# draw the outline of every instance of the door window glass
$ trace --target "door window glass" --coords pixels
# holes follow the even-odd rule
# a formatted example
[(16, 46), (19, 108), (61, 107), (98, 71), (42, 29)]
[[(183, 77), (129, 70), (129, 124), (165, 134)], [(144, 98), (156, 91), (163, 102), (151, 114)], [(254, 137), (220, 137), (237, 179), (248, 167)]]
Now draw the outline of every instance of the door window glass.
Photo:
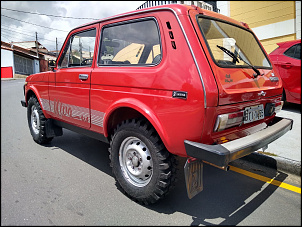
[(301, 43), (297, 45), (296, 44), (295, 56), (294, 57), (298, 59), (301, 59)]
[(65, 47), (63, 54), (63, 56), (59, 62), (59, 67), (63, 68), (66, 67), (72, 67), (91, 66), (94, 54), (95, 41), (96, 35), (96, 31), (97, 30), (94, 29), (90, 30), (74, 34), (68, 41), (67, 45)]
[(161, 49), (159, 33), (158, 28), (156, 22), (152, 19), (148, 19), (146, 20), (138, 21), (127, 23), (115, 25), (111, 25), (104, 28), (102, 32), (101, 45), (101, 49), (99, 54), (98, 63), (102, 65), (137, 65), (156, 64), (160, 62), (161, 58)]
[(289, 57), (294, 57), (295, 53), (296, 45), (295, 45), (291, 47), (284, 52), (284, 56), (285, 55)]

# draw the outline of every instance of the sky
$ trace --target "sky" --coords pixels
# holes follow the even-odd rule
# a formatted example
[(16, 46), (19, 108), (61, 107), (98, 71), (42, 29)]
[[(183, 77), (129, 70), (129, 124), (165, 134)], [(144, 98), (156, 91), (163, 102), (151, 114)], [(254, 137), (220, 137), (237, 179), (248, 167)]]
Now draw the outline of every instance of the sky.
[[(8, 42), (12, 42), (35, 41), (37, 32), (38, 41), (49, 50), (56, 50), (56, 37), (58, 42), (58, 49), (59, 51), (69, 31), (77, 26), (100, 19), (135, 10), (146, 1), (1, 1), (1, 41)], [(89, 18), (87, 19), (74, 19), (76, 18)]]

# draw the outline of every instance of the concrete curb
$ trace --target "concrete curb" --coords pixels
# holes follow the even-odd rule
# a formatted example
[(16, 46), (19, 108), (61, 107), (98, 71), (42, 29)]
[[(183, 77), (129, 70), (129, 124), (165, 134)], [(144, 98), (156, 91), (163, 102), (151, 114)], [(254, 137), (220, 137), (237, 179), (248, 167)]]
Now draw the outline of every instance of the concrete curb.
[(297, 161), (285, 158), (278, 156), (270, 156), (262, 154), (256, 153), (255, 152), (251, 154), (240, 159), (251, 162), (265, 166), (271, 168), (278, 170), (284, 171), (299, 176), (301, 176), (301, 161)]
[(14, 80), (23, 79), (27, 79), (25, 78), (1, 78), (1, 81), (5, 81)]

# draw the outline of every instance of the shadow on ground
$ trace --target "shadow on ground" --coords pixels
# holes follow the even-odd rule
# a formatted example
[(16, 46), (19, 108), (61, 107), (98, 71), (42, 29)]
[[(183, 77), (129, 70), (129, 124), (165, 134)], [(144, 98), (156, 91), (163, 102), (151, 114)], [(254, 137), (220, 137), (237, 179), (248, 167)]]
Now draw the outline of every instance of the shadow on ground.
[(301, 113), (301, 104), (297, 104), (293, 103), (285, 102), (283, 106), (282, 110), (288, 111), (296, 113)]
[[(191, 225), (237, 225), (252, 213), (273, 194), (278, 187), (270, 184), (264, 185), (265, 183), (248, 177), (238, 173), (231, 171), (226, 172), (209, 165), (204, 164), (204, 174), (203, 176), (204, 188), (202, 192), (190, 200), (187, 196), (184, 179), (183, 168), (186, 158), (178, 158), (179, 162), (178, 181), (173, 191), (166, 197), (155, 204), (144, 207), (157, 212), (165, 214), (172, 214), (176, 212), (183, 213), (192, 217), (192, 221)], [(108, 149), (109, 145), (94, 139), (63, 129), (65, 134), (61, 137), (57, 137), (47, 146), (53, 149), (60, 148), (66, 152), (78, 158), (101, 171), (113, 177), (111, 169), (109, 165), (109, 154)], [(287, 175), (276, 171), (261, 174), (282, 182), (286, 179)]]

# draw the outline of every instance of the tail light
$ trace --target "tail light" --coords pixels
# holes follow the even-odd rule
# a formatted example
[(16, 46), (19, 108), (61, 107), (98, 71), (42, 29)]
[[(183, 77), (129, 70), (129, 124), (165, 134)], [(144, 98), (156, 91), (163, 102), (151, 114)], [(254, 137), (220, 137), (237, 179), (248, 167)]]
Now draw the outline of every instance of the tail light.
[[(222, 114), (217, 116), (216, 122), (214, 128), (214, 132), (218, 132), (235, 126), (239, 126), (243, 124), (244, 118), (244, 112), (243, 110), (241, 111), (232, 113)], [(275, 107), (271, 110), (274, 111), (269, 115), (266, 116), (270, 116), (278, 112), (282, 109), (284, 101), (279, 101), (275, 103), (272, 103), (272, 106)]]
[(215, 131), (221, 131), (228, 128), (241, 125), (243, 122), (244, 111), (240, 111), (238, 112), (233, 113), (218, 115), (215, 125), (214, 130)]

